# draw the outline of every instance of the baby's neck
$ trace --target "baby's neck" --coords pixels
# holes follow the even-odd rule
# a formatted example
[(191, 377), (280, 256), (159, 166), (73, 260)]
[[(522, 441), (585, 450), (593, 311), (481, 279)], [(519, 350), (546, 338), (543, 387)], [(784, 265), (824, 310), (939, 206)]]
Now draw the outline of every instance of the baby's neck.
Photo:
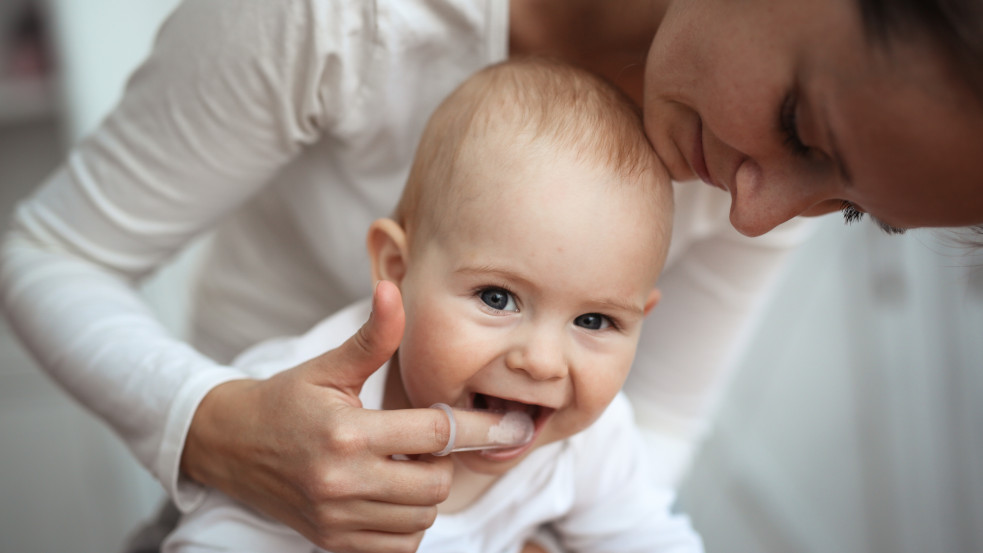
[[(477, 473), (466, 468), (459, 463), (454, 462), (454, 472), (452, 484), (448, 498), (438, 506), (438, 513), (443, 514), (457, 513), (465, 509), (475, 502), (500, 476)], [(393, 357), (389, 365), (389, 372), (386, 377), (382, 406), (387, 410), (410, 408), (412, 407), (407, 397), (400, 378), (397, 358)]]

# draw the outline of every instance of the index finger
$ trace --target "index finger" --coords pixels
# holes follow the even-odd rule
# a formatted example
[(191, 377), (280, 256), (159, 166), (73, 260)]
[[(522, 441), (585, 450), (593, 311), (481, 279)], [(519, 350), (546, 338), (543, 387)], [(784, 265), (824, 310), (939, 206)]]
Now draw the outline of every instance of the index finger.
[(533, 420), (527, 412), (517, 411), (495, 412), (484, 410), (453, 408), (441, 402), (430, 406), (445, 411), (450, 423), (450, 439), (446, 447), (433, 455), (443, 456), (453, 452), (511, 448), (527, 444), (534, 437), (535, 429)]
[(518, 413), (498, 413), (450, 408), (444, 405), (442, 409), (412, 409), (372, 412), (378, 417), (373, 427), (381, 429), (370, 442), (370, 448), (374, 453), (382, 455), (446, 454), (453, 451), (466, 451), (490, 448), (513, 447), (527, 443), (533, 434), (532, 420), (527, 417), (516, 421)]
[(451, 424), (445, 413), (435, 409), (423, 408), (382, 411), (365, 411), (366, 416), (372, 417), (370, 427), (376, 430), (368, 437), (369, 449), (375, 454), (389, 456), (399, 454), (411, 455), (426, 454), (443, 450), (450, 440)]

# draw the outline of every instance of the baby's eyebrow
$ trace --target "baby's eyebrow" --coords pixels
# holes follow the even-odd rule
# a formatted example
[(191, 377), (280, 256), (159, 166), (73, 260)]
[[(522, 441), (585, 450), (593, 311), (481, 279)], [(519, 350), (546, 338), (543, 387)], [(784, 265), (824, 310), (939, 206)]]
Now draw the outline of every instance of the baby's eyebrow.
[(611, 298), (609, 299), (591, 300), (591, 303), (604, 307), (608, 309), (623, 312), (627, 314), (636, 315), (640, 316), (644, 314), (644, 308), (633, 302), (616, 298)]
[(526, 285), (533, 285), (534, 283), (528, 279), (520, 275), (515, 272), (499, 266), (488, 264), (475, 265), (459, 267), (453, 272), (461, 274), (466, 274), (482, 276), (495, 276), (507, 280), (520, 282)]

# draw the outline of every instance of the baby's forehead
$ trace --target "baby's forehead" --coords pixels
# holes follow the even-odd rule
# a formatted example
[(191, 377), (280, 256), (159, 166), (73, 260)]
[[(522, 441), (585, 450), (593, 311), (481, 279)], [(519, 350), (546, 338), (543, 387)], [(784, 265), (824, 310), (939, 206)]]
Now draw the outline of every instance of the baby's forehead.
[(471, 202), (497, 201), (506, 204), (521, 202), (541, 202), (547, 206), (559, 195), (592, 195), (598, 202), (605, 203), (630, 201), (644, 207), (660, 210), (671, 207), (671, 184), (666, 174), (646, 166), (626, 168), (601, 155), (579, 149), (517, 143), (500, 147), (489, 147), (479, 156), (467, 163), (461, 163), (444, 184), (441, 196), (454, 201), (459, 207)]
[[(531, 218), (545, 218), (563, 223), (564, 217), (546, 216), (557, 210), (566, 210), (570, 217), (592, 217), (595, 222), (602, 220), (608, 225), (627, 224), (661, 230), (666, 219), (672, 218), (672, 196), (670, 183), (660, 173), (643, 171), (627, 172), (610, 164), (567, 153), (546, 152), (540, 153), (526, 151), (521, 154), (504, 157), (492, 156), (455, 173), (441, 188), (436, 204), (427, 216), (435, 219), (445, 232), (460, 230), (451, 227), (467, 227), (473, 225), (475, 219), (498, 218), (501, 225), (507, 222), (500, 215), (507, 211), (521, 211)], [(585, 202), (573, 202), (577, 198), (584, 198)], [(588, 220), (583, 220), (583, 224), (595, 224)]]

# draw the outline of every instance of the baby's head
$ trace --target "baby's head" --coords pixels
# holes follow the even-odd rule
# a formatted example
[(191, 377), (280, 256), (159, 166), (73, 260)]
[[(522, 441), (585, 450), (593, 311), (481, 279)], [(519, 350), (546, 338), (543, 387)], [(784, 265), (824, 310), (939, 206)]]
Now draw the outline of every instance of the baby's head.
[[(652, 201), (666, 201), (671, 208), (669, 177), (645, 136), (639, 108), (614, 86), (585, 71), (561, 62), (539, 58), (528, 58), (500, 63), (475, 74), (450, 95), (433, 113), (418, 146), (414, 163), (393, 218), (411, 234), (431, 234), (443, 232), (441, 225), (447, 215), (455, 211), (457, 203), (480, 191), (497, 192), (502, 182), (518, 185), (520, 180), (510, 178), (510, 172), (531, 164), (549, 165), (574, 161), (581, 167), (610, 171), (608, 183), (639, 187), (650, 178), (661, 184), (649, 192)], [(475, 181), (476, 177), (487, 178), (486, 169), (499, 178), (496, 182)]]
[(402, 291), (407, 327), (393, 366), (400, 379), (386, 391), (390, 407), (426, 407), (439, 401), (455, 407), (527, 412), (535, 419), (536, 435), (531, 444), (509, 451), (455, 453), (456, 460), (479, 472), (498, 473), (512, 467), (533, 448), (582, 431), (600, 415), (624, 382), (633, 359), (643, 317), (659, 299), (655, 284), (666, 257), (671, 228), (672, 194), (669, 178), (646, 140), (638, 110), (619, 90), (585, 71), (547, 60), (510, 61), (483, 70), (463, 84), (434, 113), (419, 146), (417, 157), (395, 217), (374, 222), (367, 240), (375, 278), (394, 281)]

